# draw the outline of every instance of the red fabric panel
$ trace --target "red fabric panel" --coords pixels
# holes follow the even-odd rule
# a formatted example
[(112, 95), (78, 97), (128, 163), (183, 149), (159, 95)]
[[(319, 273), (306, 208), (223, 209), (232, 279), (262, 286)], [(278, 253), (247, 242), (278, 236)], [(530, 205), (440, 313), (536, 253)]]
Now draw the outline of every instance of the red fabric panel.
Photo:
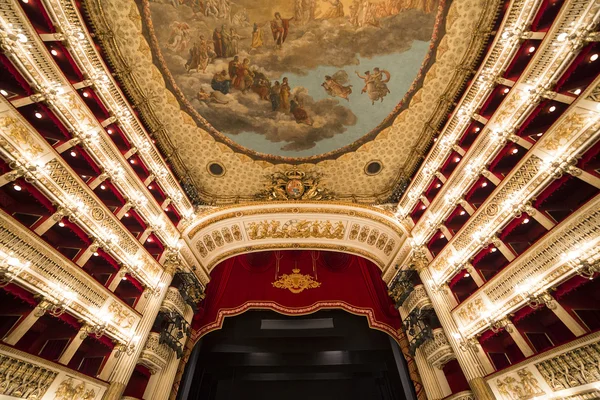
[(549, 0), (545, 0), (547, 1), (543, 1), (541, 6), (536, 15), (533, 22), (532, 23), (531, 28), (534, 32), (537, 31), (537, 28), (545, 12), (549, 5)]
[(453, 359), (444, 365), (443, 370), (445, 376), (447, 380), (450, 387), (452, 394), (457, 393), (463, 391), (470, 390), (469, 385), (456, 359)]
[(41, 194), (34, 186), (27, 182), (23, 179), (19, 179), (19, 184), (23, 189), (25, 191), (52, 214), (55, 212), (55, 208), (52, 204), (48, 199), (48, 198)]
[(149, 381), (150, 374), (147, 368), (143, 366), (138, 364), (135, 369), (125, 389), (123, 396), (133, 397), (138, 399), (142, 399), (144, 392)]
[(561, 77), (557, 83), (555, 89), (556, 92), (560, 92), (563, 86), (568, 79), (588, 56), (593, 47), (589, 46), (585, 46), (581, 51), (576, 58), (570, 65), (568, 69), (563, 73)]
[(2, 289), (9, 293), (15, 297), (21, 300), (34, 307), (39, 303), (34, 299), (33, 294), (26, 290), (16, 285), (11, 283)]
[[(268, 308), (287, 314), (306, 314), (314, 312), (321, 308), (342, 308), (368, 317), (372, 326), (386, 332), (395, 337), (402, 324), (398, 312), (391, 316), (388, 310), (393, 304), (381, 279), (379, 270), (373, 263), (351, 256), (348, 267), (341, 272), (327, 268), (319, 261), (317, 267), (318, 280), (321, 284), (319, 288), (307, 289), (297, 295), (286, 289), (279, 289), (272, 286), (275, 279), (275, 264), (266, 269), (258, 268), (249, 269), (246, 263), (239, 260), (240, 256), (225, 261), (214, 269), (206, 293), (206, 298), (201, 305), (204, 310), (201, 316), (194, 321), (195, 339), (215, 329), (219, 329), (223, 318), (228, 315), (236, 315), (250, 308)], [(283, 274), (290, 274), (296, 265), (301, 270), (300, 274), (313, 276), (311, 251), (293, 252), (283, 252), (279, 270), (279, 278)]]
[(534, 207), (538, 207), (557, 190), (563, 185), (570, 179), (570, 175), (567, 175), (555, 180), (541, 193), (537, 197), (537, 199), (534, 204)]
[(134, 277), (129, 274), (127, 274), (127, 280), (137, 289), (141, 292), (145, 291), (144, 290), (144, 286)]
[(574, 276), (574, 277), (561, 284), (554, 293), (554, 297), (558, 300), (573, 291), (577, 289), (583, 285), (590, 282), (588, 279), (580, 276)]
[(77, 318), (67, 313), (65, 313), (60, 316), (61, 317), (57, 317), (63, 322), (71, 326), (77, 330), (81, 329), (81, 325), (77, 320)]
[(12, 75), (15, 80), (25, 91), (26, 95), (31, 95), (35, 92), (22, 76), (20, 72), (14, 67), (12, 63), (5, 55), (1, 54), (0, 57), (0, 62), (7, 71)]

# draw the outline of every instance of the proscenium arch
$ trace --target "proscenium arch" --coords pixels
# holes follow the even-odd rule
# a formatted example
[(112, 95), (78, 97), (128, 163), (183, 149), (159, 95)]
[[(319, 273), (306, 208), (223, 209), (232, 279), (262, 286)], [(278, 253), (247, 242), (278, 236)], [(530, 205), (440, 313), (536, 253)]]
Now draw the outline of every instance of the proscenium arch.
[[(262, 257), (253, 252), (229, 258), (213, 268), (210, 283), (206, 290), (206, 298), (201, 304), (193, 325), (193, 331), (186, 347), (189, 354), (199, 339), (209, 333), (222, 328), (225, 318), (240, 315), (249, 310), (270, 310), (281, 314), (293, 316), (306, 315), (325, 309), (340, 309), (352, 314), (366, 317), (369, 327), (387, 333), (398, 344), (406, 360), (411, 381), (418, 396), (422, 391), (421, 380), (413, 360), (408, 351), (408, 342), (402, 328), (402, 321), (389, 296), (379, 268), (373, 263), (363, 257), (337, 252), (311, 251), (295, 250), (297, 251), (264, 251)], [(289, 274), (294, 267), (301, 270), (300, 274), (314, 277), (320, 286), (297, 293), (292, 293), (285, 288), (279, 288), (272, 284), (283, 274)]]
[(384, 273), (389, 269), (409, 234), (392, 213), (379, 208), (346, 203), (324, 202), (268, 202), (242, 206), (233, 206), (222, 208), (214, 212), (206, 212), (198, 216), (183, 232), (183, 236), (206, 273), (210, 273), (215, 266), (223, 261), (240, 254), (269, 250), (306, 249), (317, 250), (328, 250), (353, 254), (372, 261)]
[[(398, 340), (398, 335), (392, 334), (387, 330), (372, 325), (368, 316), (351, 308), (337, 307), (322, 307), (305, 313), (287, 312), (283, 309), (278, 307), (252, 307), (245, 308), (234, 314), (225, 315), (219, 326), (207, 331), (194, 342), (188, 344), (188, 355), (185, 359), (186, 364), (185, 368), (181, 367), (181, 378), (176, 399), (183, 400), (194, 398), (192, 393), (196, 395), (202, 392), (193, 391), (192, 387), (198, 383), (194, 378), (198, 376), (197, 366), (202, 365), (199, 358), (203, 343), (202, 339), (208, 335), (217, 334), (221, 330), (228, 327), (227, 321), (242, 317), (249, 311), (268, 311), (281, 316), (303, 317), (315, 314), (315, 318), (331, 318), (337, 329), (339, 329), (335, 321), (339, 318), (340, 314), (320, 313), (324, 311), (338, 311), (357, 317), (363, 325), (366, 319), (367, 324), (360, 328), (375, 331), (389, 339), (389, 349), (394, 359), (400, 385), (394, 388), (408, 400), (421, 399), (423, 390), (420, 386), (416, 389), (410, 375), (411, 365), (414, 370), (414, 362), (406, 360), (402, 353), (403, 342)], [(269, 313), (268, 318), (279, 319), (274, 315)], [(354, 332), (346, 334), (354, 337)], [(260, 349), (256, 351), (269, 351)], [(334, 329), (333, 324), (330, 329)]]

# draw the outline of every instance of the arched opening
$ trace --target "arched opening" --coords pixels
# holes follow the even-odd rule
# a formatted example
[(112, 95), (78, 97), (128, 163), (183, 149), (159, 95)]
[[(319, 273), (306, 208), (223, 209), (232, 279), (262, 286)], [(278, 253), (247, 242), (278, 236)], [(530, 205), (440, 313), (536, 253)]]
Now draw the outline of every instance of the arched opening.
[(251, 398), (267, 400), (284, 398), (289, 400), (314, 399), (407, 399), (399, 370), (406, 368), (396, 342), (383, 332), (370, 329), (365, 318), (340, 310), (322, 310), (305, 316), (289, 316), (266, 310), (250, 310), (242, 314), (225, 320), (222, 328), (209, 333), (200, 339), (190, 357), (188, 369), (181, 387), (181, 399), (212, 399)]
[[(333, 388), (344, 398), (366, 398), (358, 395), (368, 388), (371, 394), (368, 398), (387, 399), (412, 399), (422, 392), (420, 380), (408, 351), (408, 344), (402, 329), (402, 322), (381, 278), (381, 272), (375, 264), (358, 256), (335, 252), (300, 250), (252, 252), (228, 259), (213, 269), (206, 294), (192, 323), (192, 340), (188, 343), (186, 372), (181, 376), (178, 398), (182, 400), (201, 398), (239, 398), (241, 392), (261, 390), (260, 397), (266, 399), (277, 393), (280, 398), (287, 389), (286, 399), (303, 393), (314, 398), (332, 398)], [(297, 324), (319, 324), (330, 320), (330, 325), (322, 329), (261, 329), (266, 320), (278, 326), (293, 326)], [(272, 386), (272, 391), (261, 391)]]

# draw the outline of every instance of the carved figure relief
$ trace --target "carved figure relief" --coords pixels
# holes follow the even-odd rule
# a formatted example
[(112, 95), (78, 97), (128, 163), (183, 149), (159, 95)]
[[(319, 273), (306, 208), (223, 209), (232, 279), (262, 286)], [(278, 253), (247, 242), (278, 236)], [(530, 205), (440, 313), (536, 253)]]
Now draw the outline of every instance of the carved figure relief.
[(503, 400), (525, 400), (532, 399), (545, 394), (545, 392), (539, 386), (538, 381), (530, 371), (524, 368), (517, 371), (517, 377), (511, 376), (496, 380), (496, 386), (501, 395)]
[(333, 223), (330, 220), (324, 221), (290, 220), (281, 225), (281, 221), (274, 221), (252, 222), (248, 224), (246, 231), (250, 240), (256, 240), (270, 238), (312, 238), (343, 239), (345, 231), (345, 225), (340, 221)]
[(128, 329), (132, 327), (136, 320), (134, 316), (123, 306), (115, 302), (114, 302), (109, 305), (108, 310), (112, 315), (115, 324), (119, 326), (124, 329)]
[(62, 381), (58, 387), (55, 392), (54, 400), (93, 400), (96, 396), (95, 390), (91, 388), (86, 389), (86, 385), (83, 381), (75, 380), (69, 376), (68, 378)]

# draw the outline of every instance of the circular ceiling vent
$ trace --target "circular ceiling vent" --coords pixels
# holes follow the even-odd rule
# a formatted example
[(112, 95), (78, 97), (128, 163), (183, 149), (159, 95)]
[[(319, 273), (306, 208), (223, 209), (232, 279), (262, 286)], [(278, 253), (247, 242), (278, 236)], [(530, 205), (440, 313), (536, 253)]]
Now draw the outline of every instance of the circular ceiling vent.
[(211, 162), (207, 165), (207, 169), (210, 174), (216, 177), (220, 177), (224, 175), (225, 173), (225, 169), (223, 165), (221, 163), (217, 162)]
[(383, 167), (381, 163), (381, 162), (377, 160), (372, 160), (374, 161), (369, 161), (365, 166), (364, 170), (367, 175), (376, 175), (382, 171)]

